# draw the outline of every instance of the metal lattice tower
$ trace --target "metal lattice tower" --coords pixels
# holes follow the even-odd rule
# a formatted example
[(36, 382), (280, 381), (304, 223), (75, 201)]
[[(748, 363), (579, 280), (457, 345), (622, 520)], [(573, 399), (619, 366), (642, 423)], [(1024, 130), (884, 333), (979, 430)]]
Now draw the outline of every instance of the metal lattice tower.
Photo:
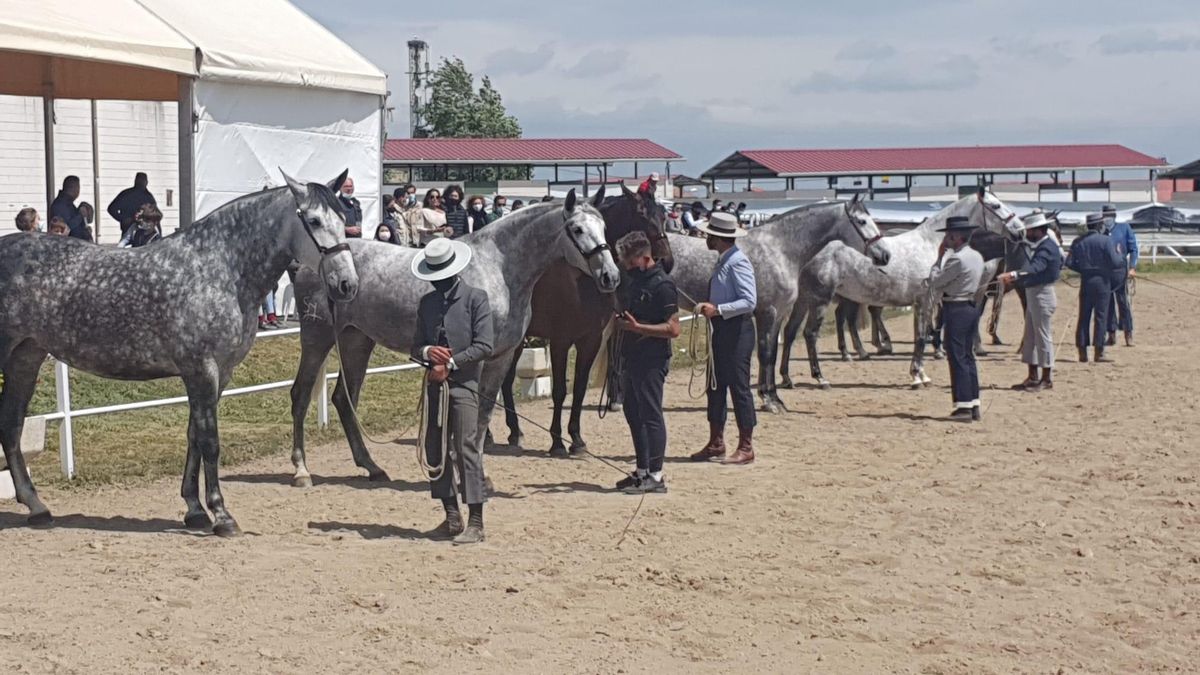
[(409, 100), (410, 120), (410, 137), (416, 138), (424, 126), (424, 120), (422, 116), (422, 110), (426, 103), (425, 94), (430, 73), (428, 58), (429, 47), (425, 41), (415, 38), (407, 42), (408, 55)]

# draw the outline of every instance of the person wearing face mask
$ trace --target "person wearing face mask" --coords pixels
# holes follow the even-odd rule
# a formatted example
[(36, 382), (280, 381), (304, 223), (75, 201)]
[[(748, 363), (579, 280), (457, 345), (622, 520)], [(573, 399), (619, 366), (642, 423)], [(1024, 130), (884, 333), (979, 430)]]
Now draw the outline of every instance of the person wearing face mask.
[(377, 241), (399, 245), (401, 244), (400, 238), (395, 227), (386, 222), (378, 224), (374, 238)]
[(486, 204), (485, 200), (482, 196), (474, 195), (468, 199), (468, 233), (472, 233), (481, 229), (487, 225), (490, 221), (486, 209)]
[(650, 243), (644, 232), (634, 231), (617, 241), (618, 254), (629, 275), (628, 284), (622, 283), (623, 306), (627, 309), (616, 318), (616, 328), (621, 331), (622, 387), (624, 394), (624, 413), (631, 430), (636, 459), (636, 472), (617, 483), (616, 488), (631, 494), (663, 493), (667, 491), (663, 473), (667, 436), (663, 412), (663, 389), (672, 353), (670, 341), (680, 335), (676, 285), (652, 256)]
[(363, 213), (360, 202), (354, 196), (355, 187), (353, 179), (347, 176), (342, 185), (338, 194), (338, 198), (343, 210), (345, 221), (345, 237), (350, 238), (362, 238), (362, 227)]
[[(736, 240), (746, 234), (731, 214), (714, 211), (707, 222), (699, 223), (698, 228), (706, 234), (708, 249), (717, 252), (719, 257), (710, 281), (708, 302), (698, 303), (694, 309), (712, 322), (711, 348), (716, 388), (707, 387), (707, 408), (710, 436), (707, 446), (690, 456), (693, 461), (721, 460), (729, 465), (748, 465), (755, 461), (752, 439), (756, 416), (753, 394), (750, 385), (751, 358), (755, 348), (755, 330), (753, 315), (757, 302), (756, 282), (753, 265), (736, 244)], [(727, 416), (727, 398), (731, 393), (740, 441), (734, 454), (725, 458), (724, 429)]]
[[(443, 466), (440, 475), (430, 475), (432, 497), (442, 501), (446, 518), (436, 531), (441, 537), (453, 538), (454, 544), (472, 544), (484, 541), (483, 506), (486, 500), (482, 449), (478, 444), (478, 389), (483, 363), (493, 352), (494, 331), (487, 293), (470, 285), (459, 276), (470, 262), (472, 252), (467, 243), (436, 238), (413, 258), (411, 268), (413, 275), (432, 284), (435, 289), (420, 299), (412, 351), (413, 357), (429, 365), (426, 378), (427, 424), (424, 430), (426, 456), (430, 467)], [(455, 487), (457, 482), (463, 501), (468, 505), (469, 519), (464, 529)], [(443, 400), (448, 401), (448, 411), (439, 410)], [(446, 427), (438, 428), (443, 418)]]
[(1024, 228), (1024, 247), (1030, 250), (1031, 255), (1020, 269), (1008, 272), (1000, 277), (1005, 285), (1015, 285), (1025, 293), (1025, 332), (1022, 344), (1022, 360), (1028, 367), (1027, 379), (1013, 388), (1031, 393), (1053, 388), (1052, 371), (1054, 360), (1054, 349), (1052, 321), (1057, 305), (1055, 285), (1059, 277), (1063, 261), (1061, 250), (1053, 237), (1049, 235), (1050, 220), (1043, 214), (1038, 213), (1027, 217), (1021, 221)]
[(507, 198), (503, 195), (494, 195), (492, 208), (487, 218), (489, 223), (494, 222), (501, 218), (509, 212), (507, 204)]
[(463, 203), (463, 191), (459, 185), (451, 184), (442, 192), (443, 208), (446, 218), (446, 224), (452, 231), (451, 238), (457, 238), (469, 234), (469, 220), (467, 211)]

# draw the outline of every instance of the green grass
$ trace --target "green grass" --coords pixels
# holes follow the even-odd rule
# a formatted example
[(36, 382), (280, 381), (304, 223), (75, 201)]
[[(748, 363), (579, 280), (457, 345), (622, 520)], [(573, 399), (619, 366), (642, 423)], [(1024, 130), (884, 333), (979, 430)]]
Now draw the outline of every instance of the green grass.
[(1148, 257), (1144, 256), (1139, 261), (1137, 268), (1138, 274), (1164, 274), (1187, 273), (1200, 273), (1200, 260), (1194, 260), (1188, 264), (1178, 260), (1161, 260), (1157, 263), (1150, 263)]
[[(34, 479), (40, 485), (83, 487), (99, 485), (136, 483), (181, 474), (186, 452), (187, 405), (176, 405), (73, 419), (77, 478), (71, 482), (62, 477), (58, 460), (58, 423), (48, 424), (46, 451), (30, 464)], [(289, 457), (292, 438), (289, 390), (284, 389), (223, 399), (219, 411), (223, 466), (227, 466), (266, 456)], [(359, 409), (361, 422), (369, 433), (399, 430), (414, 421), (421, 377), (415, 370), (369, 376), (363, 388)], [(179, 378), (142, 382), (108, 380), (73, 370), (71, 376), (73, 409), (180, 396), (185, 393)], [(289, 336), (260, 340), (235, 372), (229, 388), (292, 379), (299, 360), (299, 338)], [(55, 410), (53, 362), (47, 360), (30, 407), (30, 416)], [(306, 423), (307, 447), (344, 437), (331, 405), (331, 426), (323, 431), (316, 425), (316, 390)], [(408, 357), (376, 348), (371, 366), (405, 363)], [(337, 369), (336, 351), (331, 354), (326, 366), (332, 371)]]

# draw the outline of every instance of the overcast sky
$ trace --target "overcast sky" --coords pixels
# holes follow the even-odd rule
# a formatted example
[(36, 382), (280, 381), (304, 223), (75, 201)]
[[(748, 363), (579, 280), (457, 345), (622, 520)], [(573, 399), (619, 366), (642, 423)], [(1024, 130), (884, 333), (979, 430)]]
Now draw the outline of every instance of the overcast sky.
[(430, 43), (432, 64), (442, 57), (460, 56), (474, 74), (488, 74), (529, 137), (648, 137), (688, 157), (680, 171), (695, 175), (737, 149), (1046, 143), (1120, 143), (1176, 163), (1200, 158), (1200, 16), (1194, 2), (1182, 0), (956, 0), (808, 2), (780, 0), (692, 0), (680, 3), (611, 0), (601, 3), (460, 0), (439, 5), (372, 0), (293, 0), (301, 7), (388, 73), (395, 111), (389, 134), (407, 136), (406, 40), (416, 35)]

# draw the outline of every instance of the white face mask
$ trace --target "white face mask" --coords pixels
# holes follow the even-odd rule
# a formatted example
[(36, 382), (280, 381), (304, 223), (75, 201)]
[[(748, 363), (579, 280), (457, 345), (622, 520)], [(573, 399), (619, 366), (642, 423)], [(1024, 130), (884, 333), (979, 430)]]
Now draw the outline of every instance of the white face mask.
[(390, 241), (391, 237), (390, 232), (384, 231), (377, 234), (377, 239), (383, 241)]

